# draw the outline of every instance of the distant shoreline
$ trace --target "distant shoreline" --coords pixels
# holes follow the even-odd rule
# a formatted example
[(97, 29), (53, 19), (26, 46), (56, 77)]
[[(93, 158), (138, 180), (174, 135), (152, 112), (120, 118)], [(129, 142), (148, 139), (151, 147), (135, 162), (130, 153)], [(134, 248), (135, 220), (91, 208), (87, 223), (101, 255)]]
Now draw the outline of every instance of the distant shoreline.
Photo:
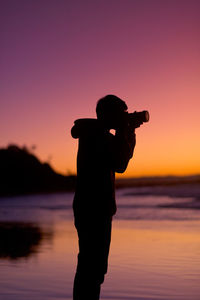
[[(0, 197), (20, 195), (41, 194), (48, 193), (69, 192), (75, 190), (76, 182), (76, 175), (61, 175), (54, 171), (50, 164), (41, 162), (31, 150), (25, 147), (21, 148), (16, 145), (10, 145), (6, 148), (1, 148), (0, 151)], [(157, 176), (125, 178), (116, 178), (116, 189), (136, 187), (169, 186), (191, 184), (200, 185), (200, 174), (196, 175), (184, 176)]]
[(174, 185), (193, 184), (199, 184), (200, 186), (200, 175), (198, 174), (199, 175), (179, 176), (149, 176), (139, 177), (125, 178), (116, 179), (116, 188), (138, 187), (151, 186), (165, 186), (169, 185), (170, 186)]
[[(116, 190), (128, 188), (134, 188), (169, 187), (176, 187), (176, 186), (181, 188), (185, 186), (198, 187), (198, 185), (200, 189), (200, 175), (193, 175), (189, 176), (170, 176), (140, 177), (126, 178), (116, 179)], [(58, 193), (69, 192), (74, 192), (76, 183), (76, 175), (64, 176), (57, 174), (58, 176), (62, 176), (62, 186), (56, 186), (48, 188), (47, 185), (45, 189), (37, 190), (37, 189), (29, 191), (25, 190), (19, 192), (12, 190), (12, 192), (3, 193), (0, 190), (0, 198), (4, 197), (21, 196), (29, 195), (46, 194)], [(146, 191), (145, 195), (149, 193)], [(138, 194), (141, 195), (141, 193)]]

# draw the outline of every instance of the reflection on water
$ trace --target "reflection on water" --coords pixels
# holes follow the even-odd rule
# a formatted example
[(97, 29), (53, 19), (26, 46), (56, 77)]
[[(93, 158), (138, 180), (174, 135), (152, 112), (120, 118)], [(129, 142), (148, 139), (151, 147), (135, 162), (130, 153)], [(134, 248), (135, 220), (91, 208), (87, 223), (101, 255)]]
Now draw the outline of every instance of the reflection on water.
[(109, 295), (110, 299), (117, 299), (121, 295), (120, 299), (145, 300), (170, 300), (199, 300), (200, 290), (200, 221), (194, 221), (191, 222), (185, 221), (176, 222), (172, 221), (166, 221), (162, 222), (158, 221), (115, 221), (114, 226), (110, 260), (110, 272), (103, 288), (105, 296)]
[(28, 257), (38, 252), (43, 240), (52, 240), (52, 231), (42, 230), (38, 225), (20, 222), (0, 222), (0, 259), (4, 258), (9, 259), (16, 259), (24, 257)]
[[(121, 193), (117, 193), (119, 211), (114, 219), (108, 271), (102, 289), (101, 300), (109, 300), (199, 300), (200, 290), (200, 211), (196, 209), (160, 208), (159, 205), (183, 202), (183, 198), (145, 196), (125, 196)], [(75, 271), (78, 247), (77, 237), (73, 222), (73, 216), (71, 208), (73, 194), (57, 194), (53, 195), (41, 195), (1, 200), (0, 225), (0, 300), (72, 300), (73, 279)], [(185, 201), (191, 201), (188, 197)]]

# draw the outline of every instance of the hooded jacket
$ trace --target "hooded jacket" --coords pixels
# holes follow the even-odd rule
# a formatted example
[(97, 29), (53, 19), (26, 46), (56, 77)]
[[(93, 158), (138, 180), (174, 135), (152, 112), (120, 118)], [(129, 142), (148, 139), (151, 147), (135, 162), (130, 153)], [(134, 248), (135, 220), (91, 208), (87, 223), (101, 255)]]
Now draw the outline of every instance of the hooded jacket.
[(135, 145), (135, 135), (133, 130), (127, 129), (123, 131), (116, 131), (115, 135), (112, 134), (102, 126), (101, 122), (97, 119), (80, 119), (75, 121), (75, 123), (71, 130), (72, 137), (79, 140), (77, 159), (77, 184), (74, 198), (73, 207), (75, 219), (84, 218), (110, 218), (116, 213), (115, 190), (115, 172), (122, 173), (126, 170), (129, 161), (132, 156)]

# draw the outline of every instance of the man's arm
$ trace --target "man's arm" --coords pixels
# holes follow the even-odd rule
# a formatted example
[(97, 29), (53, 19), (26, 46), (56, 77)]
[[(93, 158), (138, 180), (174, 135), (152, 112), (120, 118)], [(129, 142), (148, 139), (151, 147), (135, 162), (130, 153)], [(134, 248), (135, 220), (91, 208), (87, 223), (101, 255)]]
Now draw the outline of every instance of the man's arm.
[(114, 172), (123, 173), (126, 169), (128, 165), (129, 160), (132, 158), (136, 142), (136, 138), (135, 133), (133, 128), (127, 124), (127, 126), (125, 126), (116, 130), (116, 134), (112, 138), (109, 149), (110, 150), (110, 154), (111, 166)]

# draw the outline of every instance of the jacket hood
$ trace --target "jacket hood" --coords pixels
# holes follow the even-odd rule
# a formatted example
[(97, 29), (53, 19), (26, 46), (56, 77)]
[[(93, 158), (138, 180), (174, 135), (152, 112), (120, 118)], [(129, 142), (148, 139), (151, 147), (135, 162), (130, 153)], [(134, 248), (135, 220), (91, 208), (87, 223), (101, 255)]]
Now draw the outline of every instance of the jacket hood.
[(97, 119), (92, 119), (86, 118), (88, 119), (79, 119), (74, 122), (74, 125), (71, 130), (71, 134), (73, 138), (79, 138), (83, 136), (87, 136), (96, 135), (96, 134), (101, 132), (105, 132), (105, 130), (102, 125), (100, 121)]

